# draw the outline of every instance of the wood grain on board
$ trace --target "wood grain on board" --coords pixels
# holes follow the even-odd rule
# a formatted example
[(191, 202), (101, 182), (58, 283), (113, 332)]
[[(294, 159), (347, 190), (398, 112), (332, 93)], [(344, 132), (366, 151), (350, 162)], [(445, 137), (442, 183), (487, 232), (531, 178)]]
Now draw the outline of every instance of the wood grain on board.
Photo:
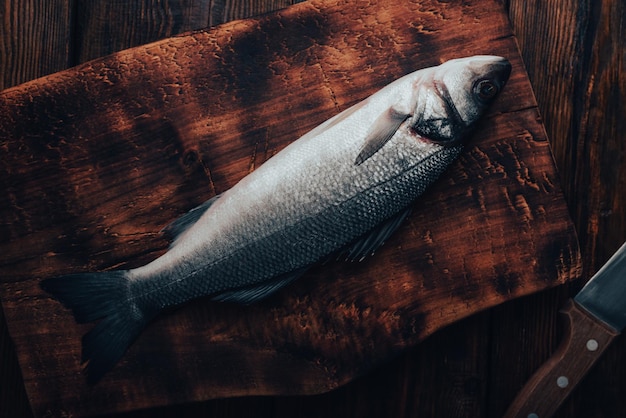
[[(626, 3), (619, 0), (556, 0), (540, 1), (510, 0), (505, 2), (544, 121), (570, 213), (576, 229), (583, 259), (582, 280), (496, 308), (493, 313), (491, 377), (489, 411), (490, 416), (501, 416), (522, 386), (559, 346), (566, 329), (558, 312), (626, 240), (626, 109)], [(622, 396), (626, 388), (626, 338), (619, 336), (611, 345), (593, 368), (555, 414), (555, 418), (620, 416), (626, 409), (626, 399)]]
[[(485, 0), (473, 3), (357, 1), (346, 3), (315, 1), (299, 4), (271, 15), (237, 22), (131, 49), (3, 91), (0, 96), (0, 186), (7, 199), (1, 203), (2, 224), (0, 296), (34, 414), (96, 414), (231, 396), (312, 394), (328, 391), (374, 369), (448, 324), (492, 306), (566, 282), (580, 275), (580, 257), (541, 119), (505, 11), (497, 1)], [(169, 244), (158, 232), (174, 218), (229, 187), (303, 133), (403, 74), (450, 59), (477, 53), (506, 56), (513, 64), (511, 79), (456, 164), (416, 204), (412, 216), (375, 256), (361, 263), (333, 262), (314, 268), (300, 280), (262, 303), (247, 307), (198, 300), (156, 319), (111, 372), (95, 388), (85, 384), (80, 365), (80, 337), (91, 325), (76, 325), (69, 312), (38, 288), (40, 279), (64, 273), (136, 267), (161, 254)]]

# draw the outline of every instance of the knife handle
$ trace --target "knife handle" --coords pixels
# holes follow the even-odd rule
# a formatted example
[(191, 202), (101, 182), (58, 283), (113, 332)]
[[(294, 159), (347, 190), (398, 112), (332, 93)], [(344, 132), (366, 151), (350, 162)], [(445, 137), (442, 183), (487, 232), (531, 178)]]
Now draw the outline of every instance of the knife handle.
[(606, 349), (609, 344), (619, 333), (591, 316), (575, 302), (570, 299), (561, 311), (565, 318), (567, 327), (564, 340), (550, 359), (539, 368), (519, 393), (505, 414), (505, 418), (550, 418), (564, 400)]

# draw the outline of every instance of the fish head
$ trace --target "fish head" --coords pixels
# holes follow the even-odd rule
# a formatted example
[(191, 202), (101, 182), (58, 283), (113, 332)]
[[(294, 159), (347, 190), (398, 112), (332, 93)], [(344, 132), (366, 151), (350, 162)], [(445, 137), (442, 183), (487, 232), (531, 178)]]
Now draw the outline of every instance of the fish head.
[(500, 92), (508, 80), (511, 70), (511, 64), (504, 58), (496, 56), (475, 56), (450, 60), (437, 67), (433, 68), (432, 78), (426, 83), (420, 82), (421, 88), (416, 88), (415, 111), (411, 120), (411, 129), (422, 137), (437, 143), (447, 145), (456, 145), (465, 139), (476, 123)]

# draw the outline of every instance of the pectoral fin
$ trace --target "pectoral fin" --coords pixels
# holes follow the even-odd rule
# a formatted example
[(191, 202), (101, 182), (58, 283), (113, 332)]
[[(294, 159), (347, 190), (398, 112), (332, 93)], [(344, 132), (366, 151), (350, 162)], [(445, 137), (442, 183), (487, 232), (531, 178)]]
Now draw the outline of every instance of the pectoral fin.
[(373, 155), (380, 149), (390, 140), (401, 125), (410, 115), (399, 112), (392, 108), (390, 108), (381, 114), (374, 122), (372, 127), (365, 140), (355, 161), (355, 165), (360, 165)]

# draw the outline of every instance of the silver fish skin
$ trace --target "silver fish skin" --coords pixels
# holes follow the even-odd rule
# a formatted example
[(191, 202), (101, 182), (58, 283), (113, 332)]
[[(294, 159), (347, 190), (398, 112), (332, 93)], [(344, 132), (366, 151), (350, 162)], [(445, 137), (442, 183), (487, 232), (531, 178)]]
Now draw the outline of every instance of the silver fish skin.
[(474, 56), (448, 61), (438, 66), (419, 70), (396, 80), (368, 98), (342, 112), (293, 142), (231, 188), (191, 211), (164, 229), (175, 238), (167, 252), (148, 264), (131, 270), (73, 274), (44, 280), (40, 285), (72, 311), (78, 323), (101, 321), (83, 337), (83, 355), (88, 381), (96, 382), (120, 359), (128, 347), (154, 317), (165, 308), (205, 295), (216, 301), (251, 303), (269, 295), (299, 277), (312, 265), (340, 253), (350, 260), (358, 260), (374, 252), (402, 222), (414, 201), (458, 156), (469, 133), (508, 80), (512, 66), (505, 58), (494, 56)]

